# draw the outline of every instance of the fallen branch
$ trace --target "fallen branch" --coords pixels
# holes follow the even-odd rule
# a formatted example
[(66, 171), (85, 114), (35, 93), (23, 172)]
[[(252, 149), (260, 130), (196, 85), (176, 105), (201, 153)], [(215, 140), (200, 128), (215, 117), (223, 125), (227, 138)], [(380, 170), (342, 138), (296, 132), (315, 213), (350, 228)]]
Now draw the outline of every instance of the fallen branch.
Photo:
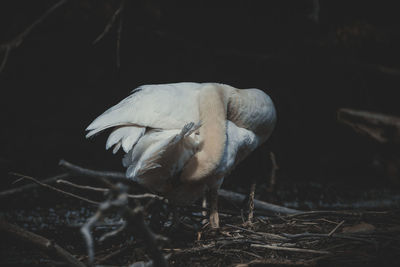
[(60, 260), (67, 263), (69, 266), (84, 267), (85, 265), (77, 260), (76, 258), (67, 251), (55, 243), (41, 236), (23, 229), (15, 225), (8, 223), (0, 218), (0, 230), (3, 234), (7, 234), (25, 244), (27, 244), (42, 251), (51, 257), (55, 259)]
[(283, 247), (271, 245), (256, 244), (252, 244), (249, 246), (256, 248), (265, 248), (273, 250), (291, 251), (294, 252), (310, 253), (317, 254), (331, 254), (331, 252), (327, 251), (314, 250), (310, 249), (306, 249), (289, 247)]
[[(258, 210), (276, 213), (285, 214), (285, 215), (290, 214), (295, 214), (301, 212), (301, 211), (284, 207), (269, 203), (265, 202), (255, 199), (254, 202), (254, 206), (256, 210)], [(239, 204), (243, 203), (243, 202), (246, 197), (245, 195), (238, 193), (226, 190), (220, 189), (218, 193), (219, 195), (220, 196), (226, 199), (235, 203)]]

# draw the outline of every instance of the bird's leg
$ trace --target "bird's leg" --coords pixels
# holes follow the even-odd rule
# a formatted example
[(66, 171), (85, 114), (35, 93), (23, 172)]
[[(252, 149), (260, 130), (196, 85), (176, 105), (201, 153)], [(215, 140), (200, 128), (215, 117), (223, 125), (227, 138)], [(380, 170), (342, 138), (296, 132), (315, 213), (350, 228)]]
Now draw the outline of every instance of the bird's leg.
[(250, 190), (248, 200), (248, 209), (247, 220), (247, 224), (251, 224), (254, 216), (254, 201), (256, 185), (256, 181), (254, 180), (253, 179), (250, 186)]
[[(202, 214), (205, 218), (207, 215), (207, 210), (206, 212), (207, 206), (207, 198), (204, 194), (203, 198), (202, 203), (203, 212), (202, 210)], [(203, 225), (207, 223), (207, 220), (205, 219), (203, 220), (202, 221)]]
[(219, 223), (218, 204), (218, 187), (214, 187), (216, 188), (210, 188), (210, 215), (209, 217), (211, 228), (215, 229), (219, 228)]

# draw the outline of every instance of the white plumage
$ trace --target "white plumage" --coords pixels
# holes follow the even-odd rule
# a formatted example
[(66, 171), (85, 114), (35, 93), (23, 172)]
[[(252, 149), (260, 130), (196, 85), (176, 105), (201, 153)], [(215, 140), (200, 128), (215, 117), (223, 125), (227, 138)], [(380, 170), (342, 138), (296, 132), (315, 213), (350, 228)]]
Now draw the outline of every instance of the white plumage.
[[(237, 89), (228, 85), (213, 83), (185, 83), (145, 85), (134, 90), (131, 95), (106, 111), (92, 122), (87, 128), (89, 137), (111, 127), (115, 128), (107, 140), (106, 150), (114, 146), (113, 152), (116, 153), (121, 147), (126, 154), (122, 163), (127, 169), (126, 176), (140, 183), (152, 190), (163, 194), (172, 201), (183, 204), (189, 204), (203, 195), (207, 187), (216, 195), (224, 177), (243, 159), (270, 136), (276, 121), (276, 112), (270, 97), (259, 89)], [(218, 227), (218, 216), (215, 199), (212, 209), (210, 221), (213, 227)]]

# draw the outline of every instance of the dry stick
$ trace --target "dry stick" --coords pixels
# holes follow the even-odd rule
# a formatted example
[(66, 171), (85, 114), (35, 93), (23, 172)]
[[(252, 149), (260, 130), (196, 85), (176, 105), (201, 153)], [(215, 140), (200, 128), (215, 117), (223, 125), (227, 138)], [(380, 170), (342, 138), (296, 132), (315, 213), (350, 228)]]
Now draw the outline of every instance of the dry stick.
[(106, 193), (110, 191), (109, 190), (108, 188), (104, 188), (94, 187), (86, 185), (82, 185), (76, 184), (66, 180), (59, 179), (56, 181), (58, 184), (62, 184), (66, 185), (80, 189), (88, 190), (93, 191)]
[(103, 31), (93, 42), (93, 44), (95, 44), (101, 40), (102, 39), (103, 39), (106, 34), (110, 31), (116, 20), (118, 16), (122, 13), (124, 6), (125, 0), (122, 0), (118, 9), (116, 10), (111, 18), (105, 27)]
[(31, 232), (25, 230), (15, 225), (8, 223), (1, 219), (0, 220), (0, 232), (5, 233), (10, 235), (14, 238), (18, 240), (35, 248), (39, 249), (51, 257), (62, 261), (67, 263), (69, 266), (84, 267), (85, 265), (77, 260), (76, 258), (67, 251), (55, 243), (41, 236)]
[(23, 41), (25, 37), (31, 33), (31, 31), (41, 23), (52, 13), (58, 8), (66, 3), (69, 0), (61, 0), (55, 4), (47, 10), (43, 14), (22, 32), (15, 37), (15, 38), (8, 42), (4, 44), (0, 45), (0, 51), (5, 51), (5, 53), (2, 62), (0, 66), (0, 73), (3, 71), (5, 66), (8, 59), (9, 53), (10, 53), (12, 49), (17, 48)]
[[(301, 211), (284, 207), (265, 202), (255, 199), (254, 202), (255, 209), (265, 211), (283, 214), (287, 215), (289, 214), (293, 214), (300, 213)], [(221, 197), (238, 204), (243, 203), (243, 201), (246, 197), (245, 195), (238, 193), (221, 189), (218, 192)]]
[[(11, 196), (15, 194), (18, 194), (32, 189), (39, 186), (38, 184), (34, 183), (32, 184), (30, 184), (15, 188), (0, 192), (0, 198)], [(60, 179), (64, 179), (69, 177), (71, 175), (67, 173), (66, 173), (45, 179), (41, 181), (42, 183), (47, 184), (52, 183)]]
[[(74, 173), (96, 178), (101, 177), (108, 178), (128, 183), (126, 182), (133, 183), (133, 181), (127, 179), (124, 173), (119, 172), (101, 171), (97, 171), (84, 168), (68, 162), (64, 160), (60, 160), (59, 164)], [(286, 214), (284, 215), (301, 213), (301, 211), (280, 206), (258, 200), (254, 200), (255, 207), (257, 210), (277, 213)], [(238, 204), (241, 204), (246, 197), (245, 195), (238, 193), (226, 190), (220, 189), (218, 191), (218, 195), (228, 200)]]
[(93, 177), (97, 178), (100, 177), (118, 180), (118, 181), (127, 182), (132, 181), (128, 179), (127, 178), (125, 174), (121, 172), (103, 171), (96, 171), (81, 167), (61, 159), (59, 162), (59, 165), (69, 170), (74, 173), (84, 175), (89, 177)]
[(288, 238), (274, 234), (262, 232), (255, 232), (255, 231), (244, 228), (237, 226), (229, 224), (225, 224), (226, 226), (230, 227), (246, 232), (257, 235), (262, 237), (271, 239), (276, 240), (280, 240), (280, 241), (284, 240), (288, 240)]
[[(60, 179), (56, 182), (59, 183), (64, 184), (69, 186), (81, 189), (94, 191), (99, 192), (107, 193), (111, 189), (106, 188), (102, 188), (89, 186), (85, 185), (80, 185), (64, 180)], [(142, 194), (135, 194), (137, 195), (128, 194), (128, 198), (136, 199), (149, 198), (153, 198), (161, 200), (164, 200), (164, 198), (160, 196), (153, 194), (149, 193), (146, 193)]]
[(10, 173), (10, 174), (18, 176), (22, 178), (30, 180), (36, 183), (41, 186), (63, 194), (86, 202), (95, 205), (99, 205), (100, 203), (74, 194), (69, 192), (64, 191), (55, 187), (45, 184), (34, 178), (29, 176), (24, 175), (17, 173)]
[(256, 185), (256, 181), (254, 178), (251, 182), (249, 195), (248, 204), (248, 208), (247, 223), (251, 224), (254, 216), (254, 201)]
[(272, 165), (270, 176), (269, 186), (267, 190), (268, 192), (272, 192), (275, 190), (276, 182), (276, 172), (279, 168), (279, 167), (276, 162), (276, 158), (274, 153), (271, 150), (270, 154), (270, 157)]
[(336, 211), (324, 210), (321, 210), (317, 211), (312, 211), (300, 212), (293, 214), (289, 214), (288, 213), (287, 218), (291, 218), (303, 216), (314, 215), (323, 215), (336, 214), (349, 215), (354, 216), (358, 216), (363, 214), (362, 212), (350, 211)]
[(327, 234), (306, 233), (296, 234), (292, 234), (282, 233), (283, 236), (291, 239), (296, 240), (306, 238), (332, 238), (345, 239), (362, 242), (368, 243), (376, 245), (376, 242), (372, 241), (367, 239), (350, 236), (341, 234), (333, 234), (330, 236)]
[(345, 221), (344, 220), (342, 221), (338, 224), (337, 225), (334, 229), (329, 232), (328, 236), (331, 237), (337, 230), (340, 226), (342, 226)]
[(287, 247), (282, 247), (270, 245), (255, 244), (251, 244), (250, 247), (263, 248), (265, 248), (273, 250), (279, 250), (297, 252), (309, 253), (320, 254), (331, 254), (331, 252), (327, 251), (323, 251), (308, 249), (297, 248)]
[(125, 0), (122, 0), (119, 9), (121, 10), (120, 13), (119, 23), (117, 35), (116, 50), (116, 64), (118, 70), (120, 67), (120, 44), (122, 31), (123, 21), (123, 12), (124, 8)]

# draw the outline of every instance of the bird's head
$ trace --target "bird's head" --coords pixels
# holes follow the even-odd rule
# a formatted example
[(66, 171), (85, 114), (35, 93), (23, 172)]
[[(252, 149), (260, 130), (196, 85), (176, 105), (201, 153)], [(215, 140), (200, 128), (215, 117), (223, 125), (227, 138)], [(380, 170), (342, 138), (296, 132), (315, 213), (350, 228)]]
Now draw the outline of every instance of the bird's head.
[(237, 126), (245, 128), (252, 131), (259, 136), (265, 141), (271, 134), (275, 126), (277, 117), (275, 107), (271, 98), (261, 90), (254, 88), (249, 89), (235, 89), (230, 95), (228, 106), (228, 114), (227, 112), (228, 119), (235, 123)]

